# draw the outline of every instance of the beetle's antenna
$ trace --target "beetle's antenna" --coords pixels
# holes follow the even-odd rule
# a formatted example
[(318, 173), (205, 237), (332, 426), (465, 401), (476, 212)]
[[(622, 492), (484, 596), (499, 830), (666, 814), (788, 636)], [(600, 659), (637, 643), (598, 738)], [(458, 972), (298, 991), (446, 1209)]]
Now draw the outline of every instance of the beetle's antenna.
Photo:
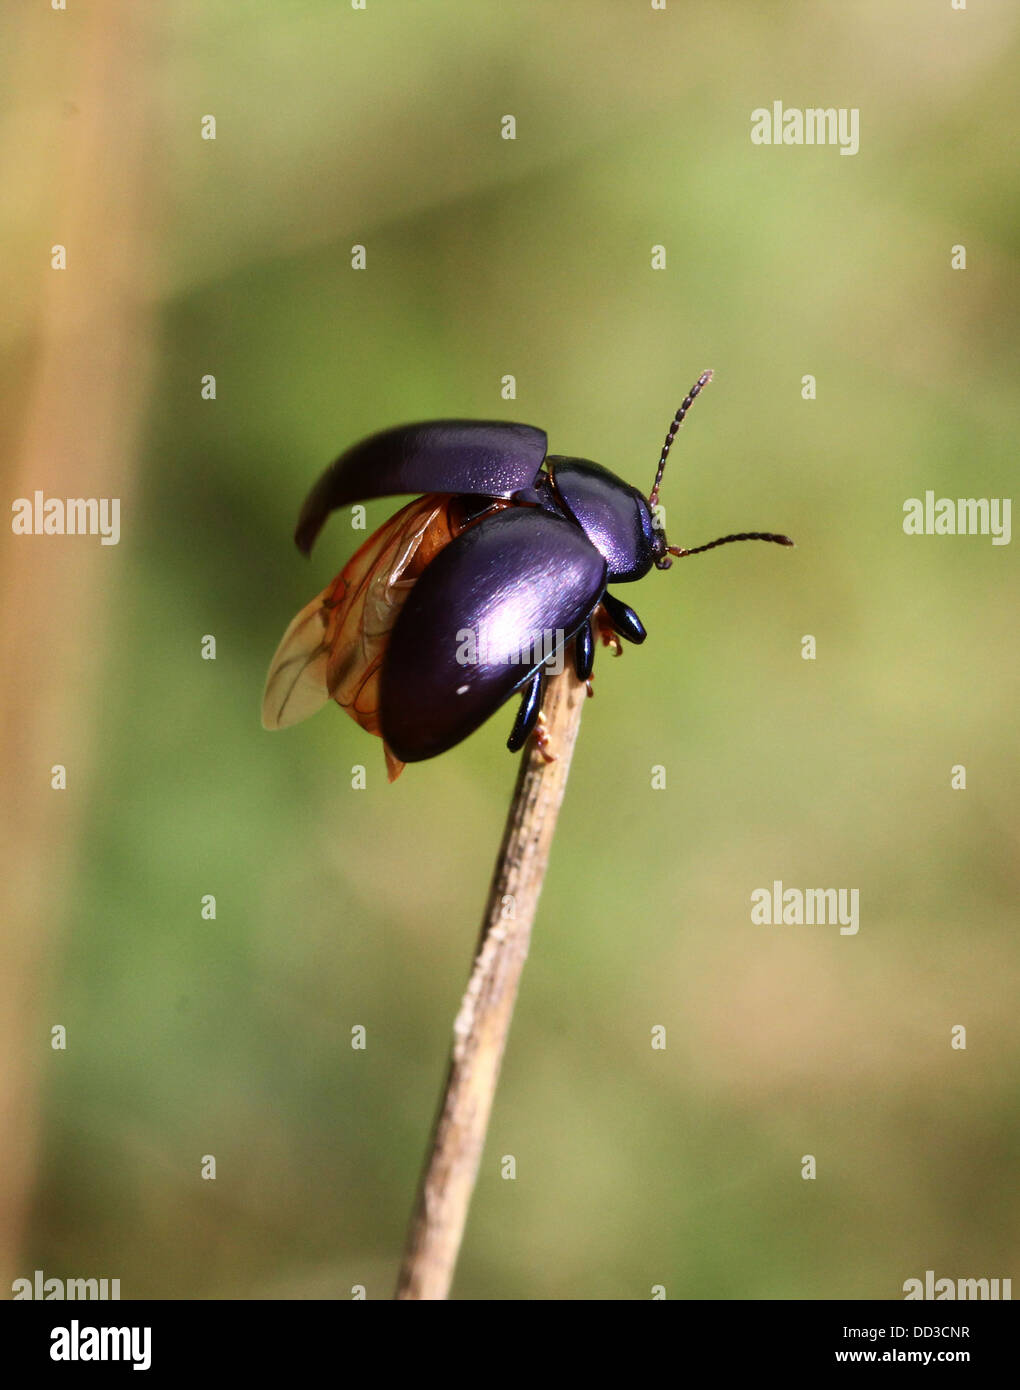
[(770, 533), (754, 533), (733, 534), (717, 539), (710, 543), (693, 548), (667, 547), (668, 553), (673, 556), (684, 557), (704, 552), (731, 542), (754, 540), (771, 542), (786, 546), (794, 546), (793, 540), (785, 535)]
[(709, 369), (703, 372), (682, 403), (669, 427), (660, 458), (654, 484), (649, 497), (649, 505), (653, 507), (657, 505), (660, 486), (667, 458), (674, 439), (686, 415), (696, 398), (713, 377), (713, 371)]

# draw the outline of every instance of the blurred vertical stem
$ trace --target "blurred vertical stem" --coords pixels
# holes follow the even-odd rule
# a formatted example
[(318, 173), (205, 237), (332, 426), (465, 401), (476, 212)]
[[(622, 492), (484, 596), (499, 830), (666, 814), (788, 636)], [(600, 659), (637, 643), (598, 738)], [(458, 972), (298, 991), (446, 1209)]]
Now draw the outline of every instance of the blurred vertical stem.
[[(23, 370), (23, 386), (11, 394), (0, 426), (7, 435), (8, 497), (115, 497), (136, 548), (139, 534), (135, 494), (140, 432), (151, 390), (155, 329), (154, 256), (164, 253), (162, 148), (154, 93), (165, 23), (157, 7), (112, 0), (103, 6), (74, 6), (67, 30), (46, 6), (10, 7), (6, 20), (4, 147), (17, 172), (6, 210), (4, 271), (13, 287), (4, 297), (10, 356)], [(50, 1027), (69, 1019), (62, 927), (80, 882), (83, 828), (104, 821), (108, 749), (95, 746), (95, 724), (109, 697), (109, 626), (137, 572), (130, 547), (39, 536), (9, 540), (0, 553), (0, 644), (7, 677), (0, 687), (0, 754), (7, 806), (0, 971), (0, 1287), (25, 1271), (27, 1233), (37, 1169), (42, 1091), (67, 1069), (49, 1043)], [(58, 762), (67, 768), (67, 791), (51, 789), (51, 767)], [(53, 243), (67, 248), (66, 270), (50, 268)], [(83, 1014), (81, 1040), (106, 1024)]]
[(532, 738), (524, 752), (489, 893), (471, 977), (455, 1022), (449, 1071), (410, 1227), (396, 1295), (401, 1300), (442, 1300), (449, 1295), (521, 977), (587, 691), (569, 667), (549, 682), (542, 710), (553, 762), (546, 762)]

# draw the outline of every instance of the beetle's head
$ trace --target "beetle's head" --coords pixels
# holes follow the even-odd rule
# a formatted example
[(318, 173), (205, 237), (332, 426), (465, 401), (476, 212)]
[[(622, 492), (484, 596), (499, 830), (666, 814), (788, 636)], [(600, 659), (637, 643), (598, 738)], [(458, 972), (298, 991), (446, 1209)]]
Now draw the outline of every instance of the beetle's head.
[[(673, 556), (682, 557), (703, 552), (734, 541), (753, 540), (762, 540), (792, 547), (794, 543), (788, 536), (772, 533), (750, 532), (732, 534), (719, 538), (710, 543), (691, 548), (668, 546), (664, 528), (654, 526), (651, 539), (652, 560), (656, 568), (664, 570), (671, 568)], [(701, 374), (678, 409), (668, 429), (648, 503), (652, 515), (658, 503), (659, 491), (667, 459), (675, 437), (694, 401), (713, 376), (713, 371), (709, 369)]]
[(658, 568), (668, 568), (672, 562), (668, 556), (668, 548), (665, 530), (653, 523), (651, 531), (650, 545), (652, 562)]

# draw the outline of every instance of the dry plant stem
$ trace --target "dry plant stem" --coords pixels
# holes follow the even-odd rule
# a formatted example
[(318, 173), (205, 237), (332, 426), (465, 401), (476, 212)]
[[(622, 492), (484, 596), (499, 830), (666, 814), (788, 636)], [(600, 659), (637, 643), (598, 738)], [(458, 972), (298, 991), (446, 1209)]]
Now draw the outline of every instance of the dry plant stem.
[(587, 689), (570, 668), (550, 681), (542, 705), (548, 746), (556, 761), (546, 762), (532, 737), (524, 754), (495, 868), (471, 977), (456, 1020), (449, 1072), (411, 1224), (396, 1296), (408, 1300), (442, 1300), (448, 1296), (476, 1177), (509, 1028), (579, 726)]

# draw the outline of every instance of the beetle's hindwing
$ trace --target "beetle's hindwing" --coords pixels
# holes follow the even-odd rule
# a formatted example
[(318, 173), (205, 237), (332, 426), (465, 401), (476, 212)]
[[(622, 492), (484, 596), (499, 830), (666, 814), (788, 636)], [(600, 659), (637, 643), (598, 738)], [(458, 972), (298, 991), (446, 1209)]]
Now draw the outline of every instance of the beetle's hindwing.
[(349, 449), (328, 467), (309, 493), (301, 512), (295, 534), (296, 545), (307, 555), (329, 513), (338, 507), (373, 498), (404, 493), (431, 493), (472, 494), (509, 500), (514, 493), (531, 487), (546, 455), (546, 432), (530, 426), (500, 421), (440, 420), (390, 429), (371, 436)]
[(534, 673), (554, 642), (565, 643), (591, 613), (603, 590), (607, 565), (576, 524), (534, 507), (511, 507), (489, 516), (451, 542), (428, 566), (403, 606), (392, 631), (381, 673), (380, 714), (383, 737), (396, 756), (406, 763), (439, 755), (472, 733)]
[[(263, 700), (262, 721), (267, 730), (287, 727), (306, 718), (332, 698), (368, 732), (379, 734), (379, 671), (389, 636), (403, 603), (426, 564), (463, 529), (458, 499), (436, 494), (417, 499), (394, 515), (364, 543), (335, 580), (299, 612), (287, 629), (269, 668)], [(402, 765), (386, 751), (392, 781)]]

